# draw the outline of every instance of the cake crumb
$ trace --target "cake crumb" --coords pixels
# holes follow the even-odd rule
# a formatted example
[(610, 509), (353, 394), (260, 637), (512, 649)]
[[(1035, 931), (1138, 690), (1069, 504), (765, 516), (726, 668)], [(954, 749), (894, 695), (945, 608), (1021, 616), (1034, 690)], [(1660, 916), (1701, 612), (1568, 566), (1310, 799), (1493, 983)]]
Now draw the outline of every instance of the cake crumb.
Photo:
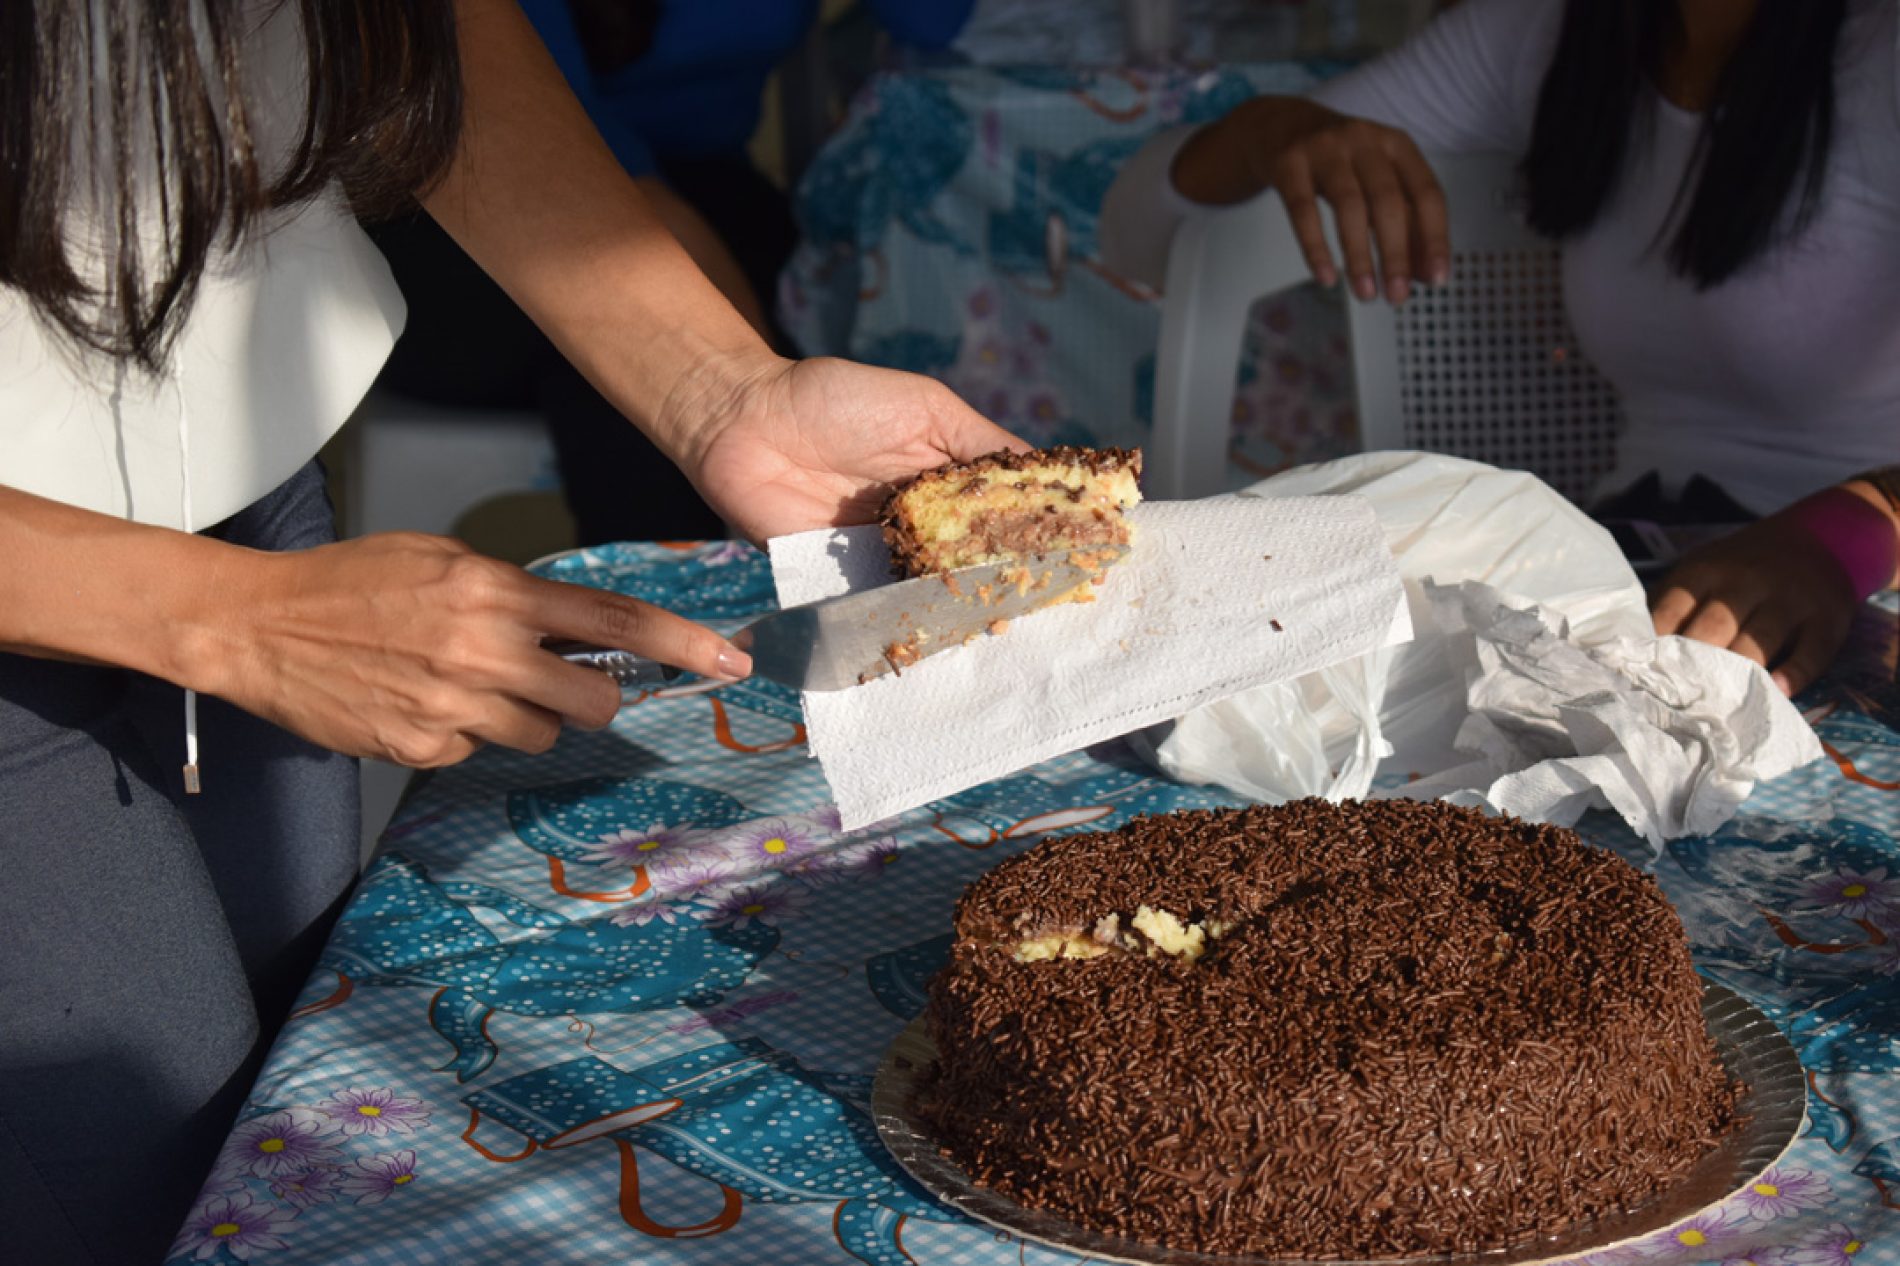
[(915, 642), (907, 640), (895, 642), (884, 648), (883, 657), (893, 673), (900, 676), (903, 667), (914, 665), (923, 657)]
[(1106, 580), (1106, 569), (1121, 558), (1122, 550), (1094, 551), (1072, 551), (1068, 561), (1072, 566), (1090, 573), (1090, 580), (1099, 585)]
[(986, 626), (988, 632), (992, 635), (1000, 635), (1008, 630), (1010, 621), (1006, 619), (994, 619)]
[(1284, 632), (1282, 624), (1276, 619), (1270, 619), (1269, 624), (1271, 629), (1276, 632)]

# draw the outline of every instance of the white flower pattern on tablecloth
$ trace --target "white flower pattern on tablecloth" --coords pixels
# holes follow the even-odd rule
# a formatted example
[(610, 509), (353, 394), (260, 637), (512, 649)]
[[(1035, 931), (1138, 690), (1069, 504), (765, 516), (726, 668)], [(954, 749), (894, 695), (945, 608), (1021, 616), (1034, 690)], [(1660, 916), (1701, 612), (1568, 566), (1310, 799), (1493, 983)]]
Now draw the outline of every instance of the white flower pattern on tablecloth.
[(668, 926), (676, 926), (683, 916), (690, 913), (689, 907), (658, 900), (643, 900), (631, 903), (618, 909), (610, 918), (610, 922), (617, 926), (643, 927), (656, 921)]
[(298, 1216), (295, 1210), (257, 1203), (247, 1194), (214, 1197), (201, 1203), (190, 1216), (173, 1246), (173, 1255), (186, 1255), (194, 1261), (209, 1261), (223, 1252), (240, 1261), (249, 1261), (255, 1252), (286, 1249), (289, 1245), (282, 1234)]
[(1845, 866), (1813, 882), (1795, 904), (1795, 908), (1815, 911), (1849, 919), (1865, 919), (1892, 912), (1900, 902), (1900, 880), (1890, 879), (1886, 867), (1873, 868), (1864, 873)]
[(416, 1179), (417, 1159), (414, 1149), (352, 1157), (348, 1152), (395, 1135), (415, 1135), (428, 1127), (433, 1113), (422, 1098), (401, 1095), (388, 1087), (344, 1086), (309, 1106), (297, 1105), (256, 1117), (234, 1129), (167, 1260), (251, 1260), (252, 1256), (288, 1248), (283, 1232), (302, 1212), (325, 1212), (343, 1197), (357, 1204), (377, 1204)]
[(874, 879), (882, 876), (902, 856), (902, 849), (893, 837), (884, 837), (879, 839), (847, 841), (834, 848), (813, 853), (787, 869), (787, 873), (806, 883), (817, 886), (859, 879)]
[(1691, 1261), (1706, 1261), (1720, 1256), (1726, 1248), (1739, 1242), (1749, 1225), (1749, 1212), (1737, 1202), (1727, 1202), (1696, 1215), (1644, 1240), (1636, 1248), (1646, 1257)]
[(707, 894), (719, 892), (744, 879), (744, 872), (731, 858), (721, 853), (700, 850), (668, 869), (662, 877), (653, 881), (654, 898), (686, 902)]
[(405, 1150), (358, 1160), (342, 1173), (339, 1185), (341, 1193), (352, 1197), (358, 1205), (379, 1203), (416, 1180), (417, 1157), (414, 1150)]
[(412, 1134), (430, 1118), (421, 1099), (399, 1096), (387, 1088), (359, 1089), (351, 1086), (315, 1106), (317, 1111), (328, 1117), (345, 1136), (365, 1135), (380, 1138), (393, 1133)]
[(737, 867), (732, 882), (743, 883), (774, 874), (788, 876), (815, 888), (847, 880), (875, 878), (884, 873), (902, 852), (895, 839), (886, 833), (873, 838), (870, 833), (890, 830), (895, 822), (881, 822), (850, 832), (842, 832), (840, 816), (835, 804), (823, 803), (804, 813), (784, 815), (755, 821), (725, 831), (720, 837), (720, 851)]
[(1811, 1170), (1778, 1166), (1768, 1170), (1735, 1197), (1735, 1201), (1753, 1217), (1764, 1220), (1794, 1215), (1804, 1210), (1820, 1208), (1835, 1202), (1834, 1193), (1825, 1179)]
[(597, 847), (583, 855), (583, 860), (600, 865), (619, 865), (630, 869), (643, 865), (649, 867), (649, 876), (657, 868), (662, 869), (681, 860), (696, 844), (694, 834), (685, 829), (657, 824), (641, 830), (623, 828), (602, 835)]
[[(902, 849), (892, 835), (868, 836), (868, 832), (893, 828), (894, 822), (880, 822), (853, 832), (842, 832), (838, 808), (828, 801), (803, 812), (766, 817), (719, 830), (667, 828), (664, 841), (646, 849), (650, 889), (615, 910), (609, 921), (618, 926), (644, 927), (656, 922), (674, 928), (690, 917), (716, 926), (743, 928), (756, 922), (770, 926), (804, 911), (810, 904), (803, 893), (784, 888), (779, 881), (790, 878), (810, 888), (881, 876), (901, 857)], [(661, 830), (616, 832), (616, 838), (603, 837), (606, 847), (624, 854), (658, 840)]]
[(743, 929), (755, 921), (770, 926), (776, 925), (787, 916), (799, 913), (810, 899), (805, 891), (792, 885), (767, 883), (748, 885), (717, 895), (702, 898), (704, 921), (711, 926)]
[(238, 1126), (227, 1143), (219, 1164), (229, 1164), (250, 1175), (266, 1179), (299, 1172), (320, 1165), (333, 1163), (337, 1158), (337, 1147), (329, 1120), (321, 1114), (309, 1110), (293, 1108), (268, 1114)]
[(299, 1173), (280, 1177), (271, 1181), (269, 1191), (273, 1197), (295, 1208), (302, 1209), (336, 1200), (339, 1189), (339, 1170), (330, 1166), (319, 1166)]
[(1843, 1222), (1829, 1224), (1817, 1235), (1785, 1252), (1784, 1260), (1787, 1266), (1860, 1266), (1867, 1246), (1865, 1239), (1856, 1229)]
[(739, 866), (755, 870), (763, 868), (780, 869), (811, 853), (822, 845), (824, 832), (813, 824), (795, 817), (779, 817), (760, 820), (729, 829), (721, 838), (721, 850)]

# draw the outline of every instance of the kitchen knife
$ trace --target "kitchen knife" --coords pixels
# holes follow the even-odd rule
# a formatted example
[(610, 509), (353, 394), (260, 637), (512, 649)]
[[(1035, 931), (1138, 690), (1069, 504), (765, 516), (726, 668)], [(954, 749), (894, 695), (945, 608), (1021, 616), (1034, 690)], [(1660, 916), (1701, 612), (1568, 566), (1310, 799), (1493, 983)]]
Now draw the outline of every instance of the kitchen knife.
[[(894, 583), (771, 613), (742, 628), (729, 640), (752, 656), (755, 674), (802, 691), (831, 691), (857, 685), (993, 631), (1087, 583), (1127, 552), (1127, 546), (1087, 546)], [(680, 671), (626, 651), (567, 643), (547, 644), (571, 661), (608, 672), (626, 688), (647, 688), (676, 679)]]

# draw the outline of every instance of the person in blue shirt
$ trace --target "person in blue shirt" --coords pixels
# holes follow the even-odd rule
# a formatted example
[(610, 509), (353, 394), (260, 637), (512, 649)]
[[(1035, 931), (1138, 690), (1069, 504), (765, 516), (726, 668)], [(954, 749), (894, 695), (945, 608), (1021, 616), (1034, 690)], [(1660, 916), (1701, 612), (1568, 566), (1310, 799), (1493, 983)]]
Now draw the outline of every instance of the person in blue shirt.
[[(769, 76), (820, 19), (820, 0), (520, 0), (520, 5), (622, 167), (635, 178), (668, 228), (717, 287), (770, 342), (781, 342), (769, 318), (777, 277), (797, 241), (787, 196), (752, 163), (746, 146), (757, 129)], [(677, 471), (633, 427), (600, 425), (610, 406), (506, 297), (426, 216), (369, 226), (410, 305), (408, 325), (380, 381), (387, 389), (454, 408), (534, 410), (546, 417), (581, 545), (627, 539), (723, 537), (726, 527)], [(899, 45), (928, 50), (945, 48), (963, 28), (976, 0), (863, 0), (868, 12)]]

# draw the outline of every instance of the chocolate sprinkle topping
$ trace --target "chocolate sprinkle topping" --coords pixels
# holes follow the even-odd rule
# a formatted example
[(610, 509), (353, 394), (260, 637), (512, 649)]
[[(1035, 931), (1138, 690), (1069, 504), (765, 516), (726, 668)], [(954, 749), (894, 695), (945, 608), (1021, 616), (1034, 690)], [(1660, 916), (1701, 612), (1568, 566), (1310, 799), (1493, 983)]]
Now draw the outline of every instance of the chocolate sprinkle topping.
[[(1311, 799), (1281, 806), (1143, 817), (1116, 831), (1052, 838), (984, 875), (960, 900), (952, 960), (930, 985), (929, 1021), (940, 1059), (920, 1086), (916, 1110), (974, 1181), (1098, 1231), (1195, 1251), (1320, 1259), (1474, 1252), (1509, 1245), (1639, 1203), (1677, 1182), (1736, 1122), (1739, 1089), (1722, 1070), (1704, 1024), (1684, 930), (1653, 880), (1568, 831), (1436, 803), (1397, 800), (1338, 805)], [(1126, 925), (1142, 905), (1221, 930), (1198, 959), (1129, 953), (1023, 962), (1012, 951), (1026, 940)]]

